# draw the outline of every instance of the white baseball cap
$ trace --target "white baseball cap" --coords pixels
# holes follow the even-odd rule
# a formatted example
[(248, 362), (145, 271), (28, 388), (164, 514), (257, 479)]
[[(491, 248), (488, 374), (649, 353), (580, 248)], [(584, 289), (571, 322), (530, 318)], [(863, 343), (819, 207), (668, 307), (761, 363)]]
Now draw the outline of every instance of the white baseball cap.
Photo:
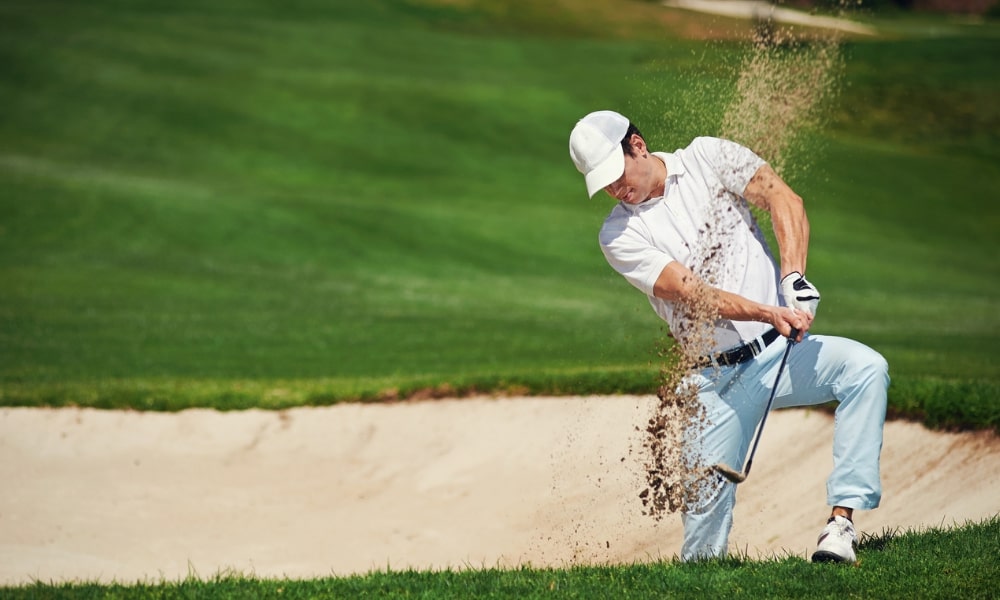
[(614, 111), (604, 110), (591, 113), (580, 119), (571, 133), (569, 147), (571, 157), (577, 169), (584, 175), (588, 193), (591, 198), (598, 191), (614, 182), (623, 174), (625, 162), (621, 142), (627, 133), (630, 123), (626, 117)]

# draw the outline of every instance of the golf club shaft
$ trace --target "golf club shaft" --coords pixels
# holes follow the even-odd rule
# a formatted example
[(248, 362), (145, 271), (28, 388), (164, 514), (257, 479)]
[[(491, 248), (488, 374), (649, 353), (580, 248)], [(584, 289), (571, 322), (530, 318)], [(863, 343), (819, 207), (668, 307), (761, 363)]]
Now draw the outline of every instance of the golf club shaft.
[(785, 351), (777, 373), (765, 411), (757, 431), (754, 442), (743, 472), (744, 478), (749, 474), (757, 447), (761, 437), (762, 432), (773, 403), (781, 376), (786, 364), (791, 348), (794, 344), (795, 340), (798, 336), (798, 331), (793, 329), (790, 336), (787, 340)]

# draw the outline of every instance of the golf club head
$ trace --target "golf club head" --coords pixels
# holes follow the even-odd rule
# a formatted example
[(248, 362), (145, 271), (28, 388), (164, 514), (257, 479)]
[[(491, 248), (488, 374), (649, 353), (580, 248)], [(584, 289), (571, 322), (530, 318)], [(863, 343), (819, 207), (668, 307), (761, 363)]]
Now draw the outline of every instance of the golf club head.
[(712, 465), (711, 469), (725, 478), (730, 481), (737, 484), (744, 482), (746, 479), (746, 475), (737, 471), (734, 469), (723, 463)]

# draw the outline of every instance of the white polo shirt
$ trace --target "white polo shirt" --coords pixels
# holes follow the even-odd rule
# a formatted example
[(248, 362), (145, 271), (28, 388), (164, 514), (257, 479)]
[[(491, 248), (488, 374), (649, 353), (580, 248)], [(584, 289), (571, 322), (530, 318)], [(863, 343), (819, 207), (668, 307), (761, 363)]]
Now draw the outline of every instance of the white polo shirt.
[[(716, 138), (698, 137), (688, 147), (672, 153), (653, 153), (666, 163), (667, 175), (664, 195), (636, 205), (619, 202), (604, 222), (599, 237), (601, 248), (610, 265), (647, 296), (655, 312), (669, 324), (672, 333), (681, 344), (686, 344), (683, 318), (670, 302), (653, 296), (654, 285), (663, 268), (672, 261), (678, 261), (713, 286), (766, 305), (779, 305), (780, 271), (742, 194), (751, 178), (766, 162), (748, 149), (733, 142)], [(770, 327), (767, 323), (718, 319), (714, 328), (714, 351), (726, 350), (758, 336)]]

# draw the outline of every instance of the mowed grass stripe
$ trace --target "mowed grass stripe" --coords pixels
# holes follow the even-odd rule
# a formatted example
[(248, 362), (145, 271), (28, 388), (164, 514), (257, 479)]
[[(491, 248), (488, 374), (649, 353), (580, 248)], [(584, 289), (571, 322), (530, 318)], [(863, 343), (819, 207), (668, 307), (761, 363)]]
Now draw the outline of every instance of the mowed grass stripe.
[[(632, 110), (654, 144), (670, 150), (680, 137), (709, 131), (728, 97), (741, 44), (692, 42), (664, 36), (628, 42), (533, 28), (531, 36), (481, 29), (495, 14), (384, 2), (332, 7), (305, 4), (279, 11), (265, 4), (156, 7), (62, 4), (61, 18), (31, 6), (5, 6), (3, 94), (10, 118), (0, 121), (0, 278), (0, 380), (7, 402), (36, 402), (59, 389), (107, 390), (183, 380), (214, 381), (302, 382), (346, 382), (298, 398), (356, 399), (418, 380), (430, 387), (514, 386), (529, 392), (582, 389), (608, 392), (642, 389), (659, 370), (665, 330), (642, 298), (603, 263), (595, 235), (610, 203), (588, 198), (566, 155), (566, 133), (580, 115), (600, 106)], [(920, 54), (925, 71), (907, 61), (914, 42), (865, 42), (848, 46), (843, 101), (827, 132), (812, 132), (797, 160), (808, 167), (793, 182), (807, 200), (814, 230), (809, 274), (825, 294), (815, 331), (854, 336), (885, 353), (893, 368), (895, 403), (911, 407), (914, 390), (993, 389), (999, 373), (989, 357), (997, 335), (996, 211), (988, 201), (1000, 185), (985, 139), (997, 139), (992, 107), (981, 107), (975, 144), (955, 150), (970, 132), (954, 118), (929, 119), (916, 129), (891, 116), (902, 99), (934, 86), (933, 113), (996, 90), (981, 54), (996, 41), (960, 38), (930, 42)], [(635, 379), (581, 375), (625, 370)], [(135, 396), (124, 393), (98, 400), (108, 406)], [(187, 392), (175, 407), (210, 398)]]

